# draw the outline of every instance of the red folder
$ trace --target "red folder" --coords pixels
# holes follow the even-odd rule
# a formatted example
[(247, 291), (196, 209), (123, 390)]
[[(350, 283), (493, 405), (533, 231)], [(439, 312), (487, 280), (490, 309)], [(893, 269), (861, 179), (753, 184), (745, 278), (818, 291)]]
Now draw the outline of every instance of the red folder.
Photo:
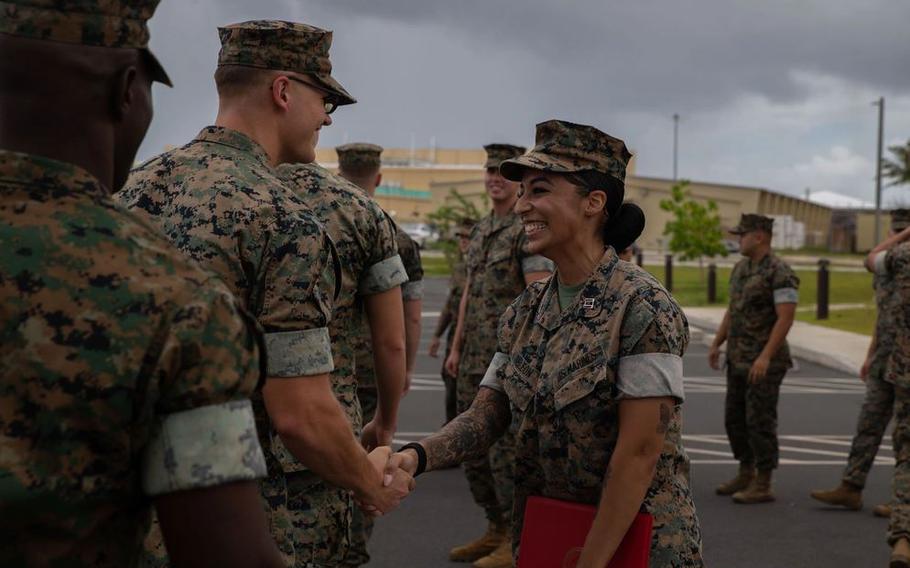
[[(535, 496), (531, 496), (527, 501), (522, 529), (518, 563), (518, 568), (574, 568), (577, 562), (596, 513), (596, 507), (588, 505)], [(646, 513), (638, 513), (607, 568), (648, 568), (650, 552), (653, 517)]]

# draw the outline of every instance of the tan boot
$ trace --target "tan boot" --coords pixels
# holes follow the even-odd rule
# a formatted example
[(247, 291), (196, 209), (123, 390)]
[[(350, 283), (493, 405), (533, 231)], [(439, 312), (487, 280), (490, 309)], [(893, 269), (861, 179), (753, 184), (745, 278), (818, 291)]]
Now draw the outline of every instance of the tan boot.
[(732, 498), (734, 502), (742, 504), (755, 504), (775, 501), (775, 497), (771, 489), (771, 480), (772, 472), (770, 471), (759, 471), (747, 488), (738, 492), (733, 494)]
[(837, 488), (830, 490), (814, 490), (809, 494), (812, 498), (829, 505), (836, 506), (841, 506), (853, 510), (857, 510), (861, 509), (863, 504), (862, 497), (862, 489), (845, 482), (841, 482)]
[(488, 555), (481, 558), (474, 562), (472, 566), (476, 568), (513, 568), (512, 551), (512, 546), (511, 539), (505, 538), (495, 550)]
[(737, 476), (717, 487), (715, 491), (717, 495), (731, 495), (748, 487), (754, 477), (755, 473), (754, 467), (750, 465), (741, 464)]
[(873, 515), (877, 517), (888, 518), (891, 516), (892, 508), (890, 504), (880, 504), (873, 507)]
[(451, 549), (449, 557), (451, 561), (460, 562), (472, 562), (486, 556), (498, 548), (504, 540), (507, 540), (505, 526), (501, 523), (490, 523), (485, 534), (479, 538), (466, 544)]
[(905, 538), (901, 538), (894, 543), (889, 563), (889, 568), (910, 568), (910, 542)]

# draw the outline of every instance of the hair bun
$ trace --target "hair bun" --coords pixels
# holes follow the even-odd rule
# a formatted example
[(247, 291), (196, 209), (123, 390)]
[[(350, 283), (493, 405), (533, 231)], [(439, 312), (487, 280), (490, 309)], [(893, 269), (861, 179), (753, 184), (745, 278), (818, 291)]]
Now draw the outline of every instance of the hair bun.
[(606, 224), (603, 235), (605, 244), (611, 246), (618, 252), (627, 248), (640, 236), (644, 229), (646, 220), (643, 210), (634, 203), (623, 203), (615, 214), (610, 217)]

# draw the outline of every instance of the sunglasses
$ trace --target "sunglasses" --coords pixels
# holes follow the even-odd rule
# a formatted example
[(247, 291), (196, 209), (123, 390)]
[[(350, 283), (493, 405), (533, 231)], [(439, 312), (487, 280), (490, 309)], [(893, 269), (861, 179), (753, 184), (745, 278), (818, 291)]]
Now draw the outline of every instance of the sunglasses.
[[(324, 88), (293, 76), (288, 75), (287, 77), (289, 80), (303, 84), (324, 93), (329, 96), (333, 96), (331, 92)], [(338, 107), (337, 103), (328, 98), (324, 100), (324, 109), (326, 114), (329, 115), (333, 113)]]

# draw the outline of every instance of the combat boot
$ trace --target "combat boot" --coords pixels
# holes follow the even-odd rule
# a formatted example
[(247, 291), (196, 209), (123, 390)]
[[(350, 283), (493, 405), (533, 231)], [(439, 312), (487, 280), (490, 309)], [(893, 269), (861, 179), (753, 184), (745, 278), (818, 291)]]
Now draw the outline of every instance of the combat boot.
[(873, 507), (873, 515), (877, 517), (888, 518), (891, 516), (892, 508), (890, 504), (880, 504)]
[(473, 562), (488, 555), (498, 548), (503, 541), (507, 540), (506, 533), (506, 528), (503, 522), (497, 523), (491, 522), (488, 526), (486, 533), (479, 538), (466, 544), (451, 549), (449, 557), (451, 561), (460, 562)]
[(715, 491), (717, 495), (731, 495), (748, 487), (754, 477), (755, 473), (754, 467), (750, 465), (741, 464), (737, 476), (730, 480), (718, 486)]
[(861, 509), (863, 504), (862, 497), (862, 489), (855, 486), (849, 483), (842, 481), (839, 486), (831, 490), (814, 490), (809, 495), (814, 499), (829, 505), (836, 506), (841, 506), (853, 510), (857, 510)]
[(512, 553), (512, 546), (511, 539), (505, 538), (497, 548), (488, 555), (481, 558), (474, 562), (472, 566), (476, 568), (513, 568)]
[(900, 538), (894, 543), (889, 563), (889, 568), (910, 568), (910, 542), (905, 538)]
[(775, 497), (771, 489), (771, 482), (772, 470), (766, 471), (759, 471), (747, 488), (738, 492), (733, 494), (732, 498), (734, 502), (741, 504), (755, 504), (775, 501)]

